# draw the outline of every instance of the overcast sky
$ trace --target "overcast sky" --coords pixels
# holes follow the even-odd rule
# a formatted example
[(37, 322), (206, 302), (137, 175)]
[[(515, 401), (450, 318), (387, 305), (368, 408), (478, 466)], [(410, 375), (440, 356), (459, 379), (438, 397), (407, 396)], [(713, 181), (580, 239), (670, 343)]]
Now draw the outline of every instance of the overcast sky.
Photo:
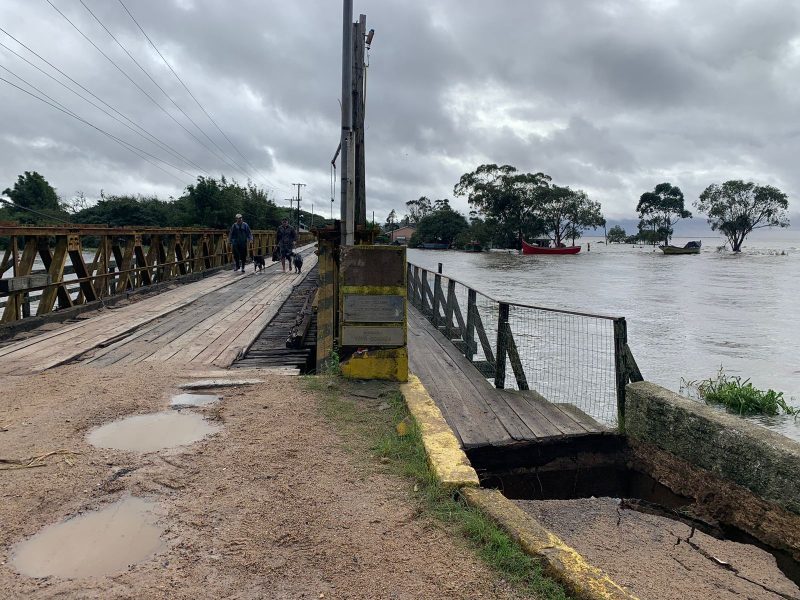
[[(795, 0), (496, 0), (355, 0), (354, 14), (364, 13), (376, 32), (370, 56), (367, 99), (367, 204), (381, 221), (393, 207), (403, 215), (406, 201), (421, 196), (450, 198), (460, 175), (487, 161), (550, 174), (556, 183), (586, 190), (610, 219), (632, 216), (640, 193), (665, 180), (681, 187), (690, 204), (708, 184), (738, 177), (777, 186), (789, 194), (792, 213), (800, 190), (800, 3)], [(338, 143), (340, 124), (342, 3), (337, 0), (123, 0), (156, 45), (245, 158), (232, 148), (165, 66), (117, 0), (82, 0), (205, 133), (199, 132), (129, 58), (77, 0), (50, 0), (176, 120), (165, 115), (44, 0), (1, 0), (0, 26), (181, 156), (177, 156), (119, 124), (0, 46), (0, 77), (25, 87), (8, 69), (94, 125), (188, 172), (181, 172), (161, 163), (167, 174), (94, 129), (0, 81), (0, 189), (11, 185), (24, 170), (38, 170), (67, 199), (80, 190), (93, 199), (101, 193), (176, 196), (200, 173), (248, 179), (271, 189), (279, 205), (292, 194), (292, 182), (305, 182), (303, 209), (330, 214), (330, 159)], [(0, 42), (60, 79), (58, 75), (1, 31)], [(454, 207), (467, 212), (465, 199), (452, 199)]]

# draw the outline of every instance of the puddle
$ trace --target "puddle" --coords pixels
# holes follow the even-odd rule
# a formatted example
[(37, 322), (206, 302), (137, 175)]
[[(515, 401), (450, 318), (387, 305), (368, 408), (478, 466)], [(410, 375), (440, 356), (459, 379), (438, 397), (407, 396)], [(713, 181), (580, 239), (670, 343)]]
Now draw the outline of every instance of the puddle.
[(78, 578), (113, 574), (127, 569), (129, 565), (140, 563), (166, 548), (161, 536), (163, 529), (157, 525), (157, 517), (153, 511), (157, 503), (134, 497), (127, 497), (101, 509), (85, 513), (44, 528), (39, 533), (15, 546), (11, 558), (12, 565), (19, 573), (31, 577), (45, 577)]
[(191, 444), (219, 431), (221, 427), (208, 422), (201, 415), (170, 411), (133, 416), (106, 424), (90, 432), (87, 436), (87, 441), (95, 447), (141, 452), (151, 452)]
[(201, 394), (183, 393), (171, 397), (170, 404), (171, 407), (176, 408), (191, 406), (206, 406), (218, 402), (221, 398), (221, 396), (209, 394)]

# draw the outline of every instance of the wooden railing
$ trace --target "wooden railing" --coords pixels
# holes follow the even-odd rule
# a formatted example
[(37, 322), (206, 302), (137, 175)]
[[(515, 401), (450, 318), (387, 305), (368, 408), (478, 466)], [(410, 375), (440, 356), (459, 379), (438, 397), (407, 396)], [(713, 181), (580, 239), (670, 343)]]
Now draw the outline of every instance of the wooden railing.
[(628, 382), (643, 380), (628, 343), (626, 318), (500, 301), (480, 292), (452, 277), (442, 274), (441, 263), (436, 274), (408, 262), (407, 268), (408, 300), (473, 363), (478, 370), (498, 388), (506, 388), (509, 376), (513, 378), (511, 386), (521, 390), (533, 389), (552, 401), (574, 405), (599, 420), (622, 427), (624, 423), (625, 387)]
[[(233, 261), (227, 230), (178, 228), (114, 228), (94, 225), (46, 227), (31, 227), (12, 225), (0, 226), (0, 239), (4, 244), (0, 266), (0, 305), (3, 309), (0, 323), (7, 323), (30, 316), (30, 304), (36, 303), (36, 316), (45, 315), (56, 308), (62, 309), (99, 300), (135, 289), (224, 266)], [(275, 246), (275, 231), (253, 231), (254, 239), (249, 248), (249, 253), (270, 257)], [(313, 239), (312, 234), (300, 233), (298, 244), (307, 243)], [(92, 251), (94, 256), (89, 262), (83, 253)]]

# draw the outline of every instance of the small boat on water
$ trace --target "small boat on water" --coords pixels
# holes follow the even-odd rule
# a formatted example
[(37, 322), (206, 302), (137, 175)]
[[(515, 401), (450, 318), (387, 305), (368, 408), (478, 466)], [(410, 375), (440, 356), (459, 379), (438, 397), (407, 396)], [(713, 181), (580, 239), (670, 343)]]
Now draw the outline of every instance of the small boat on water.
[(464, 251), (474, 253), (483, 251), (482, 245), (476, 241), (472, 241), (464, 245)]
[(663, 253), (667, 255), (697, 254), (699, 254), (701, 249), (701, 241), (689, 241), (684, 247), (680, 247), (668, 245), (659, 246)]
[(533, 254), (552, 255), (571, 255), (578, 254), (581, 248), (580, 246), (560, 247), (551, 247), (540, 245), (536, 245), (530, 244), (522, 240), (522, 254), (529, 255)]
[(421, 243), (419, 247), (423, 249), (434, 250), (446, 250), (449, 248), (449, 244), (445, 243), (437, 243), (432, 242), (428, 243)]

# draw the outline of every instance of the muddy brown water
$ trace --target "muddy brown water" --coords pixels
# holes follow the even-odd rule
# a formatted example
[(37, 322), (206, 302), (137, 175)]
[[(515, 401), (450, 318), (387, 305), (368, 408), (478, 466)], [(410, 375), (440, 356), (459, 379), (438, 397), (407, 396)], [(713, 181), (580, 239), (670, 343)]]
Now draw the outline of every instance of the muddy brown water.
[(157, 503), (136, 497), (126, 497), (101, 509), (85, 513), (46, 527), (32, 537), (16, 545), (12, 552), (11, 562), (14, 569), (24, 576), (43, 577), (79, 578), (113, 574), (127, 569), (129, 565), (137, 564), (164, 550), (167, 546), (161, 538), (163, 530), (154, 511)]
[(178, 408), (186, 406), (205, 406), (216, 403), (221, 400), (221, 396), (210, 394), (203, 394), (183, 393), (181, 394), (173, 395), (170, 400), (170, 406), (174, 408)]
[(87, 436), (87, 441), (96, 447), (138, 452), (152, 452), (189, 445), (221, 430), (221, 426), (210, 423), (201, 415), (189, 412), (169, 411), (133, 416), (109, 423), (91, 431)]

